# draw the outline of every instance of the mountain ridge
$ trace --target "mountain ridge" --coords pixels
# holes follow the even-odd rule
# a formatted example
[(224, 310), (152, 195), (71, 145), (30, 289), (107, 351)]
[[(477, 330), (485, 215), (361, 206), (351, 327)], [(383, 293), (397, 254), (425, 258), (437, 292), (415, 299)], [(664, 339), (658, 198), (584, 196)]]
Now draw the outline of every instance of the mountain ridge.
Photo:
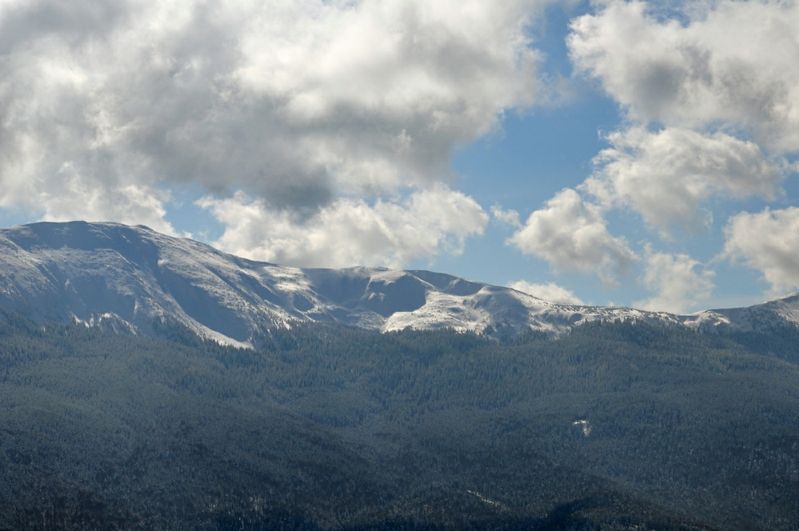
[(530, 330), (556, 336), (588, 322), (654, 322), (710, 331), (722, 327), (749, 330), (776, 319), (794, 326), (799, 322), (799, 295), (746, 308), (710, 310), (687, 316), (618, 307), (584, 306), (553, 303), (510, 288), (481, 283), (431, 271), (360, 267), (338, 269), (289, 267), (237, 257), (195, 240), (164, 235), (144, 226), (76, 221), (63, 223), (45, 222), (0, 229), (0, 309), (30, 314), (38, 320), (73, 321), (92, 326), (103, 324), (145, 334), (155, 321), (174, 321), (205, 339), (228, 345), (250, 348), (274, 327), (289, 328), (301, 322), (326, 322), (390, 332), (406, 329), (430, 330), (451, 329), (462, 332), (516, 334)]

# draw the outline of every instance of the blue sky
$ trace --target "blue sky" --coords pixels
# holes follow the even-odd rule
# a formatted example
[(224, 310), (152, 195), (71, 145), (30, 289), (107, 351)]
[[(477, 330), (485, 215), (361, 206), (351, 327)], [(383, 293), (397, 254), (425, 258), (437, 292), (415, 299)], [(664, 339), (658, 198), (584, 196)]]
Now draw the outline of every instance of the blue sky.
[(676, 312), (748, 304), (790, 293), (799, 287), (799, 214), (796, 178), (799, 126), (799, 5), (774, 1), (663, 2), (510, 0), (505, 3), (404, 0), (232, 2), (209, 9), (192, 0), (145, 6), (133, 1), (86, 2), (14, 1), (0, 4), (0, 72), (0, 225), (42, 220), (87, 219), (149, 225), (165, 232), (194, 237), (239, 255), (291, 265), (340, 267), (359, 264), (431, 269), (526, 290), (543, 298), (597, 304), (620, 304)]

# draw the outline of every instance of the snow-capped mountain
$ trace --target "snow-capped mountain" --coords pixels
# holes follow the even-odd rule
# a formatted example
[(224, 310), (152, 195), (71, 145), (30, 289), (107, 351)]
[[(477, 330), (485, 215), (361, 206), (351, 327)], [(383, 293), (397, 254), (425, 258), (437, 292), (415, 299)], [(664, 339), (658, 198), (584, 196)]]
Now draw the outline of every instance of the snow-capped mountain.
[(534, 330), (557, 335), (581, 324), (594, 321), (649, 321), (678, 324), (704, 329), (722, 326), (751, 326), (766, 314), (793, 323), (799, 322), (799, 298), (792, 298), (746, 309), (709, 311), (691, 317), (621, 308), (588, 307), (555, 304), (512, 289), (471, 282), (449, 275), (424, 271), (397, 271), (378, 268), (300, 269), (238, 258), (192, 240), (166, 236), (141, 226), (136, 227), (107, 223), (65, 223), (39, 223), (0, 230), (0, 309), (24, 313), (40, 320), (77, 321), (89, 326), (102, 324), (146, 334), (158, 320), (181, 324), (203, 337), (224, 344), (248, 346), (272, 329), (304, 322), (330, 322), (385, 331), (450, 328), (461, 331), (515, 331)]

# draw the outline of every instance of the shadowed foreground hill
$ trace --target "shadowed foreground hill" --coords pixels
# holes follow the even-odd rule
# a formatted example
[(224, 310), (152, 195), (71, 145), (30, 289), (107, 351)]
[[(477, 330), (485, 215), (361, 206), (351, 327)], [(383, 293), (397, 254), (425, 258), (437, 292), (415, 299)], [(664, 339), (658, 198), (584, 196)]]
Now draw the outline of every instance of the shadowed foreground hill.
[(789, 334), (768, 344), (744, 337), (705, 336), (678, 326), (587, 325), (557, 340), (528, 335), (503, 342), (448, 332), (387, 333), (318, 324), (275, 334), (260, 350), (237, 350), (203, 342), (184, 328), (160, 328), (155, 337), (138, 337), (81, 326), (39, 324), (6, 315), (0, 333), (0, 529), (164, 528), (169, 529), (442, 528), (639, 529), (714, 528), (793, 529), (799, 518), (799, 369), (780, 345), (798, 342)]

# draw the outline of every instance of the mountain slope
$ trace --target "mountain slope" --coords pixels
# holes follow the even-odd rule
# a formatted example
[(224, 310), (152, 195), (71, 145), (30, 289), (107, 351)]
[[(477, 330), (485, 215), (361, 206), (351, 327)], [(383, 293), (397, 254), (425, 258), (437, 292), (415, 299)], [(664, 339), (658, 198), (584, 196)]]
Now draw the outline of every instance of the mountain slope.
[[(799, 338), (795, 297), (751, 307), (680, 316), (623, 309), (555, 305), (514, 291), (423, 271), (295, 269), (239, 259), (193, 241), (163, 236), (145, 228), (106, 224), (35, 224), (0, 232), (0, 413), (0, 529), (88, 528), (559, 529), (795, 529), (799, 516)], [(496, 338), (445, 331), (378, 333), (407, 327), (423, 329), (450, 327), (500, 334), (533, 329), (549, 333)], [(204, 339), (253, 349), (233, 349)]]
[(690, 317), (620, 308), (586, 307), (554, 304), (508, 288), (487, 285), (429, 271), (394, 271), (380, 268), (302, 269), (237, 258), (195, 241), (163, 235), (149, 229), (109, 223), (40, 223), (0, 230), (0, 310), (25, 313), (41, 321), (78, 321), (93, 326), (105, 326), (146, 334), (157, 321), (181, 324), (202, 337), (224, 344), (248, 347), (275, 328), (286, 328), (301, 322), (330, 322), (384, 331), (449, 328), (460, 331), (513, 333), (531, 330), (557, 335), (577, 325), (595, 321), (658, 322), (710, 329), (720, 326), (751, 326), (753, 312), (762, 318), (799, 322), (799, 303), (780, 302), (759, 309), (714, 311)]
[[(274, 332), (273, 343), (256, 350), (234, 350), (182, 334), (175, 338), (126, 336), (71, 324), (42, 327), (21, 319), (8, 322), (0, 315), (0, 520), (0, 529), (314, 529), (795, 529), (799, 516), (799, 364), (750, 352), (725, 336), (696, 334), (684, 328), (625, 324), (587, 325), (554, 339), (531, 335), (506, 341), (444, 331), (383, 334), (363, 329), (312, 324)], [(796, 330), (785, 339), (798, 340)]]

